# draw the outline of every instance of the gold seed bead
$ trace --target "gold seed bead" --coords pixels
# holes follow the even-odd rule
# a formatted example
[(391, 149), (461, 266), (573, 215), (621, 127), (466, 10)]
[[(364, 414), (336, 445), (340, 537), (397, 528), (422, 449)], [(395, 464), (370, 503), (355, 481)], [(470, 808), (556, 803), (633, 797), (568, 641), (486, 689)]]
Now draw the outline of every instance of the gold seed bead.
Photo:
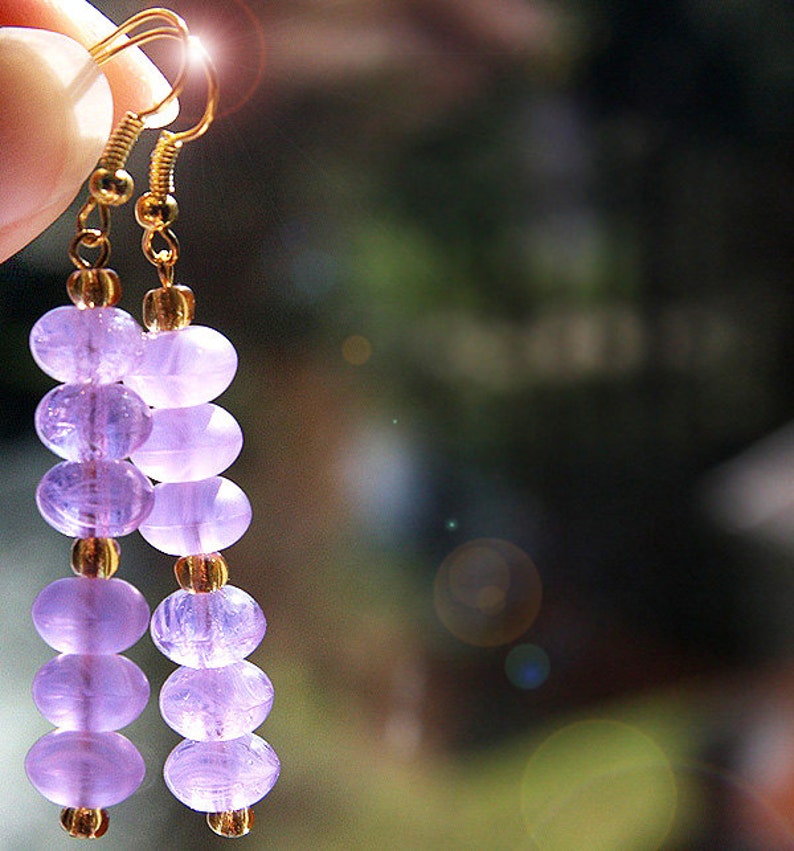
[(113, 306), (119, 302), (122, 292), (119, 276), (114, 270), (106, 268), (78, 269), (70, 275), (67, 281), (67, 290), (70, 298), (75, 305), (81, 308), (92, 308)]
[(77, 808), (65, 808), (61, 811), (60, 822), (62, 827), (72, 838), (89, 839), (95, 839), (105, 835), (109, 825), (109, 817), (107, 811), (103, 809)]
[(216, 834), (228, 838), (234, 838), (247, 835), (252, 829), (254, 822), (254, 812), (250, 807), (238, 810), (227, 811), (216, 813), (208, 813), (206, 819), (209, 826)]
[(140, 226), (147, 229), (161, 230), (173, 224), (178, 219), (178, 205), (176, 200), (172, 195), (158, 196), (148, 192), (142, 195), (135, 204), (135, 217)]
[(176, 330), (190, 325), (194, 317), (195, 309), (195, 300), (192, 290), (188, 287), (180, 285), (172, 285), (148, 291), (144, 297), (143, 306), (143, 316), (144, 324), (149, 331), (167, 331)]
[(106, 206), (119, 206), (127, 202), (131, 197), (134, 191), (134, 184), (132, 176), (125, 169), (119, 169), (115, 171), (111, 171), (105, 168), (99, 167), (92, 174), (89, 180), (89, 191), (92, 197), (100, 204)]
[(178, 559), (174, 566), (175, 576), (181, 588), (192, 593), (207, 593), (217, 590), (226, 584), (228, 580), (228, 565), (221, 553), (210, 553), (185, 556)]
[(79, 575), (91, 578), (102, 578), (109, 579), (116, 573), (120, 560), (120, 548), (118, 542), (112, 538), (86, 538), (75, 540), (72, 547), (71, 556), (71, 565), (74, 572)]

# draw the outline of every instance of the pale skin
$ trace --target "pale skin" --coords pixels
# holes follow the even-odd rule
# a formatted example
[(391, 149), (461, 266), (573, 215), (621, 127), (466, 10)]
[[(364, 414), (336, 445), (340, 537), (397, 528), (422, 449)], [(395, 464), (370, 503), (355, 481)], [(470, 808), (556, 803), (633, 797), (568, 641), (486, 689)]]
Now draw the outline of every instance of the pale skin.
[[(33, 239), (61, 215), (75, 197), (94, 166), (102, 145), (101, 137), (106, 134), (106, 121), (101, 124), (97, 136), (99, 146), (82, 144), (72, 122), (64, 120), (68, 106), (61, 98), (53, 97), (42, 69), (22, 50), (0, 50), (0, 233), (0, 262), (11, 256)], [(115, 27), (104, 16), (84, 0), (0, 0), (0, 27), (27, 27), (64, 34), (89, 48)], [(154, 102), (153, 91), (162, 91), (163, 80), (153, 65), (136, 51), (124, 51), (104, 67), (113, 96), (114, 123), (127, 110), (143, 111)]]

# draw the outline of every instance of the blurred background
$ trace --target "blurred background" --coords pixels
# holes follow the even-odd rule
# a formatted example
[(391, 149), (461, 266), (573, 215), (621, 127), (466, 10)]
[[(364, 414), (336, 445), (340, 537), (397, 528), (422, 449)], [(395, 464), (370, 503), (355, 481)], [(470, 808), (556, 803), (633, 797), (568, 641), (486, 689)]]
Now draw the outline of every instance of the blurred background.
[[(282, 779), (257, 809), (257, 826), (243, 847), (275, 849), (769, 850), (794, 848), (794, 431), (794, 302), (792, 284), (794, 77), (794, 6), (787, 0), (267, 0), (180, 0), (171, 4), (206, 42), (218, 65), (224, 97), (221, 117), (202, 141), (185, 149), (176, 168), (182, 250), (176, 278), (197, 292), (197, 322), (221, 329), (241, 352), (238, 378), (220, 401), (244, 426), (247, 447), (228, 475), (250, 495), (256, 518), (246, 538), (226, 552), (234, 582), (257, 596), (269, 620), (268, 636), (252, 658), (274, 681), (277, 703), (260, 731), (282, 757)], [(29, 623), (29, 606), (43, 585), (68, 573), (68, 542), (40, 520), (32, 497), (39, 477), (56, 461), (34, 438), (31, 415), (51, 383), (27, 354), (27, 333), (38, 315), (63, 302), (73, 218), (68, 215), (0, 269), (3, 510), (0, 519), (4, 583), (0, 766), (8, 781), (0, 805), (0, 848), (71, 848), (57, 821), (59, 811), (29, 788), (21, 767), (27, 748), (50, 728), (28, 697), (31, 678), (52, 655)], [(107, 849), (221, 848), (200, 817), (173, 801), (160, 778), (160, 765), (179, 738), (161, 723), (155, 702), (125, 731), (147, 758), (148, 776), (138, 794), (112, 809)], [(125, 307), (133, 313), (157, 277), (138, 251), (138, 229), (125, 209), (114, 217), (114, 265), (125, 281)], [(152, 607), (175, 588), (171, 562), (133, 535), (123, 541), (122, 576), (141, 588)], [(145, 638), (128, 654), (147, 670), (155, 691), (174, 667)], [(119, 23), (147, 4), (109, 1), (95, 4)], [(131, 166), (142, 186), (149, 149), (142, 143)], [(201, 90), (184, 98), (183, 121), (201, 109)]]

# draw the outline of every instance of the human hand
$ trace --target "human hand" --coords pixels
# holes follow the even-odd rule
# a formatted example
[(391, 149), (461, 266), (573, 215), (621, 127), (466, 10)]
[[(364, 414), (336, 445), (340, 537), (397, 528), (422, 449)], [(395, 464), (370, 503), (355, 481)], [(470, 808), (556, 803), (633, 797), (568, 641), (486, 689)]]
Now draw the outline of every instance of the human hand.
[(86, 55), (75, 42), (87, 48), (114, 30), (117, 26), (84, 0), (0, 0), (0, 262), (7, 259), (56, 220), (71, 203), (99, 157), (114, 124), (128, 110), (143, 111), (161, 98), (170, 88), (153, 64), (139, 50), (127, 50), (118, 55), (88, 85), (80, 73)]

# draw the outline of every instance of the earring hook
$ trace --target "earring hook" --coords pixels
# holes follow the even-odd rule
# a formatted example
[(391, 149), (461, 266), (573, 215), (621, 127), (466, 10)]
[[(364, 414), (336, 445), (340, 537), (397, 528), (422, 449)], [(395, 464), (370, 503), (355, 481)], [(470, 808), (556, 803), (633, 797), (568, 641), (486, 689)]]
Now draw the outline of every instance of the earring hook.
[[(136, 219), (143, 229), (142, 250), (147, 259), (157, 268), (162, 287), (172, 290), (173, 284), (174, 266), (179, 256), (179, 243), (171, 228), (178, 215), (178, 206), (174, 196), (174, 173), (176, 160), (184, 144), (202, 136), (213, 122), (217, 112), (220, 92), (217, 71), (211, 58), (197, 37), (190, 36), (189, 53), (201, 62), (206, 80), (207, 92), (204, 113), (193, 126), (178, 132), (162, 131), (152, 152), (149, 173), (149, 190), (138, 199), (135, 210)], [(165, 247), (158, 250), (154, 244), (155, 237), (164, 242)]]
[[(171, 38), (182, 42), (182, 57), (179, 69), (169, 92), (165, 97), (146, 110), (136, 114), (142, 120), (161, 111), (179, 96), (184, 87), (187, 74), (188, 56), (191, 39), (186, 23), (180, 16), (168, 9), (156, 7), (137, 13), (123, 23), (115, 30), (90, 48), (88, 53), (100, 67), (128, 48), (138, 47), (161, 38)], [(131, 35), (141, 25), (157, 22), (157, 20), (166, 24)]]

